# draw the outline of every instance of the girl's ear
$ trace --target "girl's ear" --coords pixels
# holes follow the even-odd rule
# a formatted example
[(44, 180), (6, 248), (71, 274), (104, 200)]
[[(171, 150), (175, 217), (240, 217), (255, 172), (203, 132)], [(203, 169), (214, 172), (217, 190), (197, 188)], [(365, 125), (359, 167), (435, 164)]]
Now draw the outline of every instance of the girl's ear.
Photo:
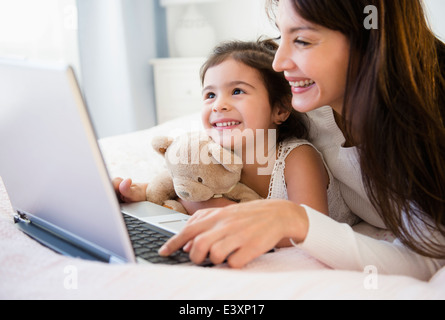
[(291, 112), (286, 110), (280, 106), (278, 105), (276, 105), (273, 110), (272, 117), (273, 123), (277, 125), (280, 125), (286, 121), (289, 117)]

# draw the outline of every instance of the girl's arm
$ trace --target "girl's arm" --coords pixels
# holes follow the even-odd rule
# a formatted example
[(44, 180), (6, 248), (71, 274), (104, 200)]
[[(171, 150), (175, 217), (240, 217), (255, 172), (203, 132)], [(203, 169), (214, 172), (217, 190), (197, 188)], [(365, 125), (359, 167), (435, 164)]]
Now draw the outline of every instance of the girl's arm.
[(327, 215), (329, 214), (328, 206), (327, 191), (329, 184), (329, 177), (320, 154), (312, 147), (308, 145), (302, 145), (291, 152), (286, 159), (285, 174), (285, 179), (287, 187), (288, 199), (294, 203), (306, 205), (314, 209)]
[(204, 209), (217, 208), (219, 208), (234, 204), (236, 203), (226, 198), (219, 198), (211, 199), (207, 201), (199, 202), (195, 202), (185, 201), (179, 198), (176, 200), (179, 201), (184, 207), (187, 211), (189, 215), (193, 215), (196, 211)]
[[(329, 184), (329, 177), (320, 154), (312, 147), (308, 145), (302, 145), (291, 152), (286, 159), (285, 178), (287, 189), (288, 199), (293, 202), (300, 205), (306, 205), (326, 215), (329, 213), (328, 206), (327, 191)], [(280, 241), (276, 247), (287, 247), (292, 246), (291, 242), (287, 238)]]

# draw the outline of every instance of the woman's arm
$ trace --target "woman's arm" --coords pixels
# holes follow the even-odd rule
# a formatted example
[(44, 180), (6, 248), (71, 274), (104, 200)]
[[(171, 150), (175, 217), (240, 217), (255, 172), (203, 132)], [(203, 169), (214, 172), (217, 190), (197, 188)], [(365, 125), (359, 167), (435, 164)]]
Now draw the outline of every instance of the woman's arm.
[[(346, 224), (339, 223), (306, 206), (306, 210), (310, 227), (305, 240), (297, 246), (303, 250), (322, 262), (335, 269), (344, 270), (351, 270), (360, 272), (364, 272), (370, 267), (377, 272), (376, 276), (381, 275), (388, 274), (413, 277), (427, 282), (437, 271), (445, 265), (445, 260), (439, 260), (426, 257), (417, 254), (402, 244), (398, 240), (390, 242), (374, 239), (354, 231), (353, 228)], [(436, 235), (440, 239), (445, 243), (445, 239)]]
[(170, 239), (161, 249), (159, 253), (164, 256), (168, 256), (186, 245), (192, 261), (198, 264), (202, 263), (208, 256), (214, 264), (219, 264), (226, 260), (231, 267), (240, 268), (259, 256), (273, 249), (282, 238), (293, 238), (294, 242), (299, 243), (305, 239), (308, 229), (308, 219), (304, 208), (292, 202), (283, 200), (258, 200), (217, 209), (207, 209), (197, 212), (190, 220), (182, 232)]
[(160, 254), (165, 256), (171, 254), (187, 245), (191, 260), (197, 264), (202, 263), (208, 256), (213, 263), (218, 264), (226, 260), (231, 267), (240, 268), (271, 249), (283, 238), (291, 238), (295, 244), (309, 254), (334, 269), (365, 272), (369, 266), (379, 275), (389, 274), (413, 277), (427, 282), (439, 269), (445, 265), (445, 261), (420, 256), (396, 241), (392, 243), (371, 238), (355, 232), (349, 225), (337, 222), (323, 214), (305, 206), (299, 206), (292, 202), (283, 200), (259, 200), (238, 205), (234, 205), (218, 209), (208, 209), (197, 212), (191, 219), (182, 232), (171, 239), (161, 248)]
[[(165, 244), (160, 253), (164, 255), (169, 255), (186, 245), (192, 260), (196, 263), (201, 263), (208, 255), (213, 263), (218, 264), (226, 260), (231, 267), (242, 267), (257, 257), (275, 247), (282, 239), (291, 238), (302, 249), (322, 262), (335, 269), (364, 272), (369, 266), (379, 274), (393, 274), (409, 276), (426, 281), (445, 265), (445, 261), (437, 260), (421, 256), (402, 245), (397, 239), (394, 243), (374, 239), (355, 232), (349, 225), (336, 222), (325, 214), (306, 206), (300, 206), (292, 201), (276, 200), (262, 200), (216, 209), (208, 209), (199, 211), (192, 217), (184, 230)], [(285, 173), (286, 177), (291, 171)], [(295, 197), (290, 196), (294, 202)]]

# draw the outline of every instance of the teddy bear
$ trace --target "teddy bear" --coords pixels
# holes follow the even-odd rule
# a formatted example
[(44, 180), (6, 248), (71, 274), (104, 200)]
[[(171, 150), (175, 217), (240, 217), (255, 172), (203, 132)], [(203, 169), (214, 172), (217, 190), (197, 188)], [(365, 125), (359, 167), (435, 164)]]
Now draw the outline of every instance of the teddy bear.
[(164, 157), (167, 169), (150, 182), (146, 190), (147, 201), (163, 206), (182, 213), (188, 214), (185, 208), (175, 199), (180, 198), (187, 201), (196, 202), (206, 201), (212, 198), (225, 197), (236, 202), (245, 202), (262, 198), (254, 191), (240, 182), (241, 173), (243, 166), (241, 158), (233, 152), (222, 147), (203, 132), (191, 132), (174, 138), (163, 136), (155, 137), (152, 141), (153, 149)]

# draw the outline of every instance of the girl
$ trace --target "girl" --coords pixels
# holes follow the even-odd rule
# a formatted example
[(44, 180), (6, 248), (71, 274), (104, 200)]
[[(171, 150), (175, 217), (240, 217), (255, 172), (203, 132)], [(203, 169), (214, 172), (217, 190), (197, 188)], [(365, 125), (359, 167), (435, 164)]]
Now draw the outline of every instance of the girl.
[[(338, 186), (332, 176), (328, 173), (321, 156), (307, 140), (306, 118), (291, 108), (292, 93), (282, 73), (276, 73), (271, 67), (277, 47), (273, 41), (260, 41), (258, 42), (230, 42), (217, 47), (213, 54), (203, 66), (201, 72), (204, 106), (202, 114), (203, 125), (214, 141), (239, 153), (243, 160), (243, 169), (240, 181), (248, 186), (264, 198), (273, 199), (287, 199), (297, 204), (307, 204), (339, 221), (353, 224), (356, 218), (352, 215), (340, 196)], [(115, 187), (122, 199), (128, 202), (137, 201), (144, 201), (147, 184), (132, 184), (132, 180), (115, 179)], [(270, 150), (274, 165), (272, 172), (261, 174), (262, 165), (257, 158), (257, 147), (261, 150)], [(271, 144), (268, 134), (276, 131), (276, 139)], [(253, 141), (249, 141), (249, 137), (253, 137)]]
[[(370, 238), (356, 232), (348, 226), (326, 218), (309, 206), (299, 206), (287, 201), (253, 202), (215, 210), (208, 209), (198, 212), (184, 231), (171, 239), (161, 250), (162, 255), (167, 255), (188, 243), (187, 248), (193, 261), (200, 262), (210, 251), (212, 256), (227, 257), (230, 266), (241, 267), (267, 250), (284, 237), (288, 237), (302, 249), (333, 268), (362, 271), (369, 265), (376, 267), (379, 273), (409, 275), (426, 281), (445, 264), (445, 84), (444, 76), (445, 45), (435, 37), (428, 27), (420, 0), (380, 0), (330, 1), (324, 0), (268, 0), (268, 7), (276, 12), (275, 22), (281, 32), (281, 43), (274, 62), (274, 69), (285, 74), (293, 94), (292, 104), (295, 110), (307, 113), (311, 121), (310, 139), (322, 153), (331, 171), (340, 182), (342, 195), (353, 212), (372, 226), (389, 229), (398, 239), (391, 243)], [(368, 29), (363, 26), (365, 8), (372, 3), (379, 14), (378, 29)], [(302, 88), (301, 81), (311, 84)], [(235, 215), (244, 219), (232, 219)], [(262, 246), (257, 245), (260, 237)]]

